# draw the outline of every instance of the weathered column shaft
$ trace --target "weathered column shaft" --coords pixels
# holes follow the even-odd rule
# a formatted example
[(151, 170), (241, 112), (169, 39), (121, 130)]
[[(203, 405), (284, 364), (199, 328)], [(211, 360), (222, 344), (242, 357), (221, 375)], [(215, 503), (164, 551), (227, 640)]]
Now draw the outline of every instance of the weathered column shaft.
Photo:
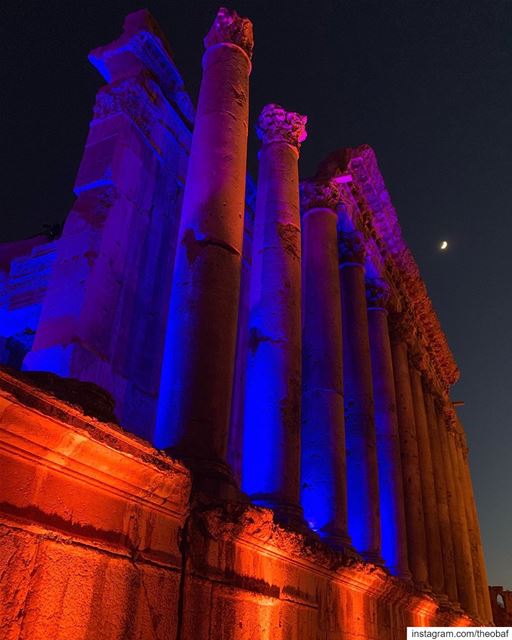
[(334, 183), (303, 182), (301, 186), (303, 240), (302, 244), (303, 302), (303, 346), (301, 498), (305, 518), (309, 525), (330, 543), (342, 549), (350, 545), (348, 529), (342, 358), (342, 327), (338, 265), (337, 228), (337, 215), (334, 209), (339, 199), (339, 191)]
[(480, 619), (485, 623), (490, 624), (493, 620), (488, 584), (487, 574), (478, 518), (468, 459), (468, 451), (463, 426), (457, 420), (458, 434), (457, 450), (459, 469), (464, 498), (473, 565), (478, 610)]
[(159, 447), (170, 447), (185, 458), (218, 462), (223, 467), (226, 453), (235, 353), (242, 249), (248, 124), (248, 95), (252, 45), (252, 24), (234, 13), (221, 9), (205, 41), (206, 49), (203, 60), (203, 73), (196, 116), (179, 233), (162, 376), (161, 397), (157, 426), (157, 443)]
[(425, 389), (424, 394), (426, 405), (432, 460), (433, 472), (439, 521), (444, 580), (444, 591), (452, 603), (458, 604), (458, 597), (453, 542), (453, 532), (449, 512), (446, 479), (446, 466), (439, 433), (439, 429), (434, 401), (431, 391)]
[(428, 589), (428, 564), (419, 461), (418, 447), (414, 414), (414, 409), (408, 364), (407, 331), (407, 327), (401, 324), (401, 319), (394, 319), (391, 334), (391, 344), (396, 396), (404, 495), (408, 548), (409, 566), (415, 582), (419, 588)]
[(422, 378), (420, 371), (422, 363), (420, 358), (415, 358), (410, 361), (411, 392), (412, 392), (418, 449), (420, 477), (421, 481), (428, 563), (430, 585), (436, 594), (444, 595), (444, 575), (438, 510), (429, 433), (429, 426), (427, 418), (425, 401), (423, 393)]
[(340, 242), (342, 315), (343, 321), (343, 354), (347, 466), (349, 532), (355, 549), (369, 561), (381, 563), (381, 546), (378, 474), (370, 350), (365, 289), (364, 248), (363, 237), (360, 232), (342, 233)]
[(249, 344), (244, 419), (243, 487), (253, 500), (273, 508), (282, 521), (300, 519), (301, 510), (299, 506), (301, 399), (301, 249), (298, 168), (299, 146), (305, 135), (306, 117), (284, 111), (279, 105), (266, 105), (258, 121), (258, 133), (263, 142), (260, 156), (250, 293)]
[(393, 574), (407, 579), (411, 578), (408, 563), (407, 540), (401, 463), (391, 349), (386, 306), (389, 298), (389, 286), (382, 280), (372, 280), (367, 283), (367, 300), (375, 417), (379, 481), (380, 512), (382, 539), (382, 556), (386, 565)]
[(448, 504), (452, 528), (458, 596), (460, 603), (465, 610), (472, 615), (478, 615), (475, 587), (465, 509), (460, 485), (457, 473), (457, 463), (453, 430), (448, 429), (445, 413), (447, 407), (443, 407), (439, 414), (439, 431), (445, 462), (448, 497)]

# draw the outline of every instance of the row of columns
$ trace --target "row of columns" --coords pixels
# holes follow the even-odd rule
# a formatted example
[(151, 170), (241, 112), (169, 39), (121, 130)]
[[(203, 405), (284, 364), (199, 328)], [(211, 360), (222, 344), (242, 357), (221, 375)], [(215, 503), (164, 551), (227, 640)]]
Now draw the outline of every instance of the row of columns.
[[(336, 183), (304, 183), (300, 224), (298, 161), (300, 145), (305, 138), (305, 117), (272, 104), (264, 108), (258, 122), (258, 135), (262, 141), (252, 256), (242, 472), (242, 487), (253, 501), (272, 507), (281, 521), (302, 529), (307, 523), (330, 543), (349, 552), (353, 548), (368, 561), (385, 564), (395, 574), (456, 603), (484, 621), (491, 620), (483, 596), (485, 573), (468, 468), (461, 444), (461, 429), (446, 424), (447, 400), (441, 403), (425, 380), (423, 363), (414, 358), (410, 343), (415, 330), (401, 318), (388, 322), (386, 282), (366, 278), (364, 237), (357, 231), (338, 233), (338, 193)], [(252, 31), (250, 22), (222, 9), (207, 38), (201, 87), (181, 219), (162, 377), (162, 397), (157, 427), (160, 443), (190, 462), (203, 489), (224, 495), (233, 482), (226, 460), (234, 366), (241, 265), (250, 62)]]

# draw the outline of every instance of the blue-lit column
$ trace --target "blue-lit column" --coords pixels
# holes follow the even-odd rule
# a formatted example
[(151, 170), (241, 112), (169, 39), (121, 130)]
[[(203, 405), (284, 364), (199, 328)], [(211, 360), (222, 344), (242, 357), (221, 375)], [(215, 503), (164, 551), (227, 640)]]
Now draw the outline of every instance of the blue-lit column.
[(188, 168), (178, 240), (163, 365), (155, 442), (159, 448), (166, 448), (186, 459), (204, 480), (204, 488), (215, 493), (218, 482), (222, 488), (231, 477), (225, 464), (235, 357), (243, 233), (248, 123), (248, 96), (252, 46), (252, 24), (235, 13), (222, 8), (205, 40), (206, 50), (203, 59), (203, 72)]
[(392, 360), (389, 332), (387, 306), (390, 294), (389, 285), (382, 279), (367, 280), (366, 287), (373, 387), (379, 480), (379, 489), (382, 541), (382, 556), (386, 566), (390, 569), (391, 573), (405, 579), (411, 579), (411, 574), (409, 570), (402, 475)]
[(382, 564), (378, 474), (370, 350), (365, 289), (365, 251), (363, 235), (357, 231), (341, 234), (339, 243), (343, 333), (343, 356), (348, 502), (348, 529), (354, 548), (368, 561)]
[(301, 182), (303, 303), (303, 370), (301, 466), (301, 500), (306, 521), (329, 543), (343, 551), (351, 548), (348, 533), (342, 357), (342, 326), (338, 266), (337, 223), (338, 217), (335, 210), (340, 197), (339, 189), (334, 182), (308, 182)]
[(391, 346), (396, 397), (404, 496), (409, 566), (414, 581), (417, 587), (424, 590), (430, 590), (428, 568), (427, 551), (419, 460), (413, 400), (410, 380), (408, 360), (408, 342), (413, 336), (414, 328), (407, 318), (402, 315), (392, 315), (390, 326)]
[(259, 117), (257, 130), (261, 143), (250, 287), (249, 346), (246, 382), (242, 476), (243, 489), (254, 502), (273, 508), (279, 520), (292, 526), (302, 525), (302, 510), (300, 506), (301, 355), (301, 241), (298, 169), (299, 147), (305, 136), (306, 117), (283, 109), (277, 105), (270, 104), (265, 107)]

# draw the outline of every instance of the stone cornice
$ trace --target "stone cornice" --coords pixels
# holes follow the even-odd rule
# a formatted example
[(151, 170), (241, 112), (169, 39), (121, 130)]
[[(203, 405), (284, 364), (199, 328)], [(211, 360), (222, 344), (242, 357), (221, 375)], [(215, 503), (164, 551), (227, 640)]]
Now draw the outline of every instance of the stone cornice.
[(351, 189), (358, 206), (357, 226), (363, 230), (367, 238), (372, 238), (382, 257), (386, 272), (381, 275), (390, 281), (400, 300), (402, 309), (406, 309), (417, 329), (419, 346), (427, 355), (441, 387), (446, 390), (459, 379), (459, 371), (412, 254), (403, 238), (397, 216), (378, 166), (374, 151), (367, 144), (353, 149), (343, 149), (333, 153), (321, 166), (318, 174), (323, 180), (348, 173), (352, 176)]
[[(250, 505), (231, 505), (227, 508), (213, 507), (191, 515), (198, 519), (196, 530), (204, 532), (211, 539), (222, 543), (224, 549), (228, 545), (243, 546), (247, 553), (254, 552), (258, 558), (265, 557), (270, 566), (283, 560), (295, 569), (325, 578), (336, 584), (347, 586), (354, 592), (381, 598), (389, 603), (397, 603), (409, 607), (417, 613), (430, 615), (439, 608), (440, 603), (434, 594), (428, 595), (416, 590), (413, 585), (391, 575), (381, 567), (362, 561), (356, 557), (345, 556), (324, 544), (314, 536), (306, 536), (283, 529), (276, 523), (270, 510)], [(445, 605), (441, 615), (445, 616), (446, 625), (454, 624), (455, 620), (463, 620), (465, 624), (471, 624), (472, 620), (466, 615)], [(279, 581), (272, 584), (276, 595), (279, 588)], [(311, 606), (311, 602), (304, 591), (305, 604)]]
[[(124, 431), (109, 419), (108, 394), (93, 385), (48, 374), (34, 375), (8, 372), (0, 368), (0, 451), (9, 457), (22, 457), (33, 460), (39, 465), (50, 469), (61, 470), (78, 481), (99, 487), (106, 493), (121, 496), (127, 500), (146, 504), (163, 513), (179, 517), (186, 516), (191, 485), (190, 474), (183, 464), (163, 454), (141, 439)], [(47, 382), (53, 378), (54, 384)]]
[(279, 105), (271, 103), (267, 105), (263, 108), (258, 120), (256, 129), (259, 139), (265, 144), (276, 142), (283, 142), (292, 146), (299, 150), (302, 142), (306, 139), (307, 135), (306, 130), (307, 117), (294, 112), (289, 112)]
[(204, 40), (204, 45), (206, 49), (217, 44), (230, 43), (240, 47), (251, 59), (254, 46), (253, 31), (253, 26), (251, 21), (246, 18), (240, 17), (236, 11), (221, 7), (219, 10), (210, 30)]
[(338, 184), (333, 181), (321, 181), (305, 180), (300, 183), (300, 196), (301, 208), (304, 213), (315, 208), (325, 208), (335, 210), (340, 200), (340, 189)]

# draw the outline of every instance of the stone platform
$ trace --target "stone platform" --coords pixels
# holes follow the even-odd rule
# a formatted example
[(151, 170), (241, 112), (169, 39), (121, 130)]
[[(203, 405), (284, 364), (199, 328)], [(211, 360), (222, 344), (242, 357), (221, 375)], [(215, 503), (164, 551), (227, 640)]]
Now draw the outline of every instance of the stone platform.
[(0, 377), (0, 636), (6, 640), (111, 640), (115, 639), (172, 640), (346, 640), (358, 638), (386, 640), (404, 638), (406, 625), (471, 625), (474, 621), (459, 612), (441, 607), (436, 599), (417, 590), (380, 567), (337, 553), (316, 539), (288, 531), (275, 524), (272, 511), (243, 503), (212, 504), (191, 495), (191, 475), (183, 464), (160, 453), (144, 441), (94, 416), (106, 414), (102, 397), (85, 388), (82, 395), (76, 393), (76, 382), (63, 380), (54, 385), (2, 369)]

